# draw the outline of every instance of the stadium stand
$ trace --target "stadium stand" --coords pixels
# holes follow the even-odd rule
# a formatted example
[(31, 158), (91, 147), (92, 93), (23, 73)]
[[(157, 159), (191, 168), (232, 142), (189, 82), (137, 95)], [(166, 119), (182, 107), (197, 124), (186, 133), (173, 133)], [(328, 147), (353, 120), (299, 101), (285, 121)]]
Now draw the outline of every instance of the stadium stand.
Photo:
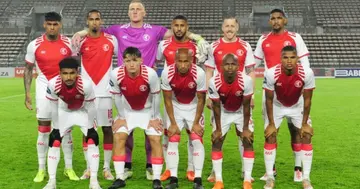
[(26, 34), (24, 33), (20, 34), (14, 33), (0, 33), (0, 66), (3, 65), (8, 65), (8, 63), (13, 62), (16, 60), (19, 54), (23, 49), (26, 41), (28, 38)]

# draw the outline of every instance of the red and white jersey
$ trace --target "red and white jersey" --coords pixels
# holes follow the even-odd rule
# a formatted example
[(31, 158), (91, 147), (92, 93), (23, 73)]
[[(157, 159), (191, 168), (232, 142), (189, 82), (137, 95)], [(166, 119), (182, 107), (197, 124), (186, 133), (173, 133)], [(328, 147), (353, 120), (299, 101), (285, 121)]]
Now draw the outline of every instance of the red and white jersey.
[(125, 67), (123, 66), (116, 68), (111, 72), (110, 81), (110, 93), (114, 94), (123, 95), (124, 99), (125, 109), (132, 110), (141, 110), (145, 108), (151, 108), (152, 102), (151, 94), (158, 93), (160, 92), (160, 82), (157, 73), (153, 69), (146, 66), (142, 64), (140, 70), (140, 75), (134, 78), (129, 77)]
[(220, 100), (222, 108), (222, 111), (231, 112), (237, 112), (242, 111), (242, 107), (243, 97), (247, 96), (251, 96), (253, 93), (253, 86), (252, 79), (247, 75), (242, 72), (238, 71), (235, 79), (233, 83), (229, 84), (225, 82), (222, 74), (220, 73), (217, 74), (210, 79), (209, 84), (208, 95), (211, 100)]
[(231, 53), (237, 56), (239, 65), (239, 71), (244, 72), (245, 72), (245, 67), (250, 67), (255, 65), (255, 62), (253, 52), (251, 47), (249, 43), (239, 38), (234, 42), (225, 42), (222, 37), (220, 39), (212, 43), (209, 50), (208, 60), (205, 62), (205, 66), (212, 68), (219, 72), (221, 71), (221, 66), (223, 59), (225, 55)]
[(173, 91), (172, 99), (173, 105), (182, 110), (188, 111), (186, 110), (196, 109), (198, 100), (196, 94), (197, 92), (201, 92), (206, 93), (206, 78), (205, 73), (201, 68), (194, 64), (192, 66), (187, 74), (183, 76), (177, 70), (174, 63), (163, 70), (161, 78), (162, 81), (161, 86), (162, 90), (167, 91)]
[(275, 91), (274, 96), (274, 103), (280, 105), (284, 106), (289, 107), (293, 106), (299, 103), (299, 99), (302, 95), (302, 90), (311, 90), (315, 89), (315, 79), (313, 71), (308, 67), (303, 67), (299, 63), (294, 74), (289, 76), (285, 74), (280, 63), (278, 65), (270, 69), (265, 72), (265, 77), (263, 87), (266, 91), (267, 90)]
[(195, 58), (196, 50), (196, 44), (192, 41), (190, 40), (183, 43), (179, 42), (177, 42), (172, 36), (172, 38), (165, 40), (161, 41), (158, 47), (156, 59), (159, 60), (164, 60), (165, 58), (165, 65), (164, 67), (174, 64), (175, 62), (176, 51), (180, 48), (185, 48), (189, 49), (192, 53), (193, 61), (194, 64), (196, 64), (196, 56)]
[(108, 86), (110, 79), (110, 74), (112, 70), (112, 60), (113, 54), (118, 52), (118, 46), (117, 39), (113, 36), (102, 32), (100, 37), (94, 38), (87, 36), (81, 41), (80, 46), (81, 63), (82, 68), (81, 75), (85, 78), (91, 81), (93, 85), (96, 97), (110, 97), (111, 95), (108, 90)]
[(84, 107), (85, 102), (95, 101), (95, 96), (92, 84), (89, 80), (85, 79), (81, 76), (78, 76), (74, 87), (68, 88), (62, 80), (59, 74), (52, 79), (48, 83), (46, 98), (53, 101), (57, 101), (60, 99), (58, 106), (59, 109), (66, 111), (75, 111), (80, 109)]
[[(267, 34), (261, 36), (257, 43), (256, 50), (255, 48), (254, 55), (256, 59), (263, 60), (265, 57), (265, 70), (271, 68), (275, 66), (281, 62), (281, 51), (283, 47), (287, 46), (291, 46), (295, 47), (297, 51), (297, 55), (301, 58), (305, 56), (309, 56), (309, 52), (302, 38), (298, 33), (290, 32), (285, 29), (284, 33), (278, 35), (271, 32)], [(310, 67), (310, 65), (304, 65), (302, 66)]]

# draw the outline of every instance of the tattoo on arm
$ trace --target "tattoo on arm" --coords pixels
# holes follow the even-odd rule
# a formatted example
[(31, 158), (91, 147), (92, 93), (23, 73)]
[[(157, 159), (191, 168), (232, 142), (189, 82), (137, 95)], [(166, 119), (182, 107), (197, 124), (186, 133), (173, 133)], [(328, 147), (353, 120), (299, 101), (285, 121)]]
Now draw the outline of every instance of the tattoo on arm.
[(32, 78), (33, 74), (32, 73), (34, 65), (32, 64), (30, 64), (26, 63), (24, 73), (24, 82), (25, 92), (28, 93), (29, 93), (31, 88)]

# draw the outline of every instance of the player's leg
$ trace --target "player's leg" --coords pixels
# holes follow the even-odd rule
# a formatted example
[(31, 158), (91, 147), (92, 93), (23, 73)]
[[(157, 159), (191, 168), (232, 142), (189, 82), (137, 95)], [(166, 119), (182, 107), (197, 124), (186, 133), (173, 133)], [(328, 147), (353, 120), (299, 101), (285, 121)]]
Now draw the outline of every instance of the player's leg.
[(144, 131), (145, 137), (145, 143), (146, 159), (147, 159), (146, 166), (146, 176), (147, 180), (153, 180), (153, 171), (151, 161), (151, 145), (149, 140), (145, 132)]
[(99, 189), (100, 187), (97, 179), (97, 175), (99, 167), (99, 161), (100, 157), (99, 150), (99, 137), (97, 131), (94, 129), (96, 128), (90, 127), (92, 128), (88, 128), (86, 134), (86, 141), (88, 145), (87, 158), (89, 162), (90, 172), (90, 183), (89, 188), (92, 189)]
[(133, 132), (132, 130), (128, 136), (128, 137), (126, 141), (125, 147), (126, 151), (125, 170), (125, 179), (131, 178), (133, 174), (132, 169), (132, 152), (134, 143)]
[(39, 165), (38, 172), (35, 178), (34, 177), (34, 182), (42, 182), (44, 179), (45, 175), (46, 157), (46, 152), (47, 154), (49, 143), (48, 145), (49, 139), (49, 134), (51, 130), (51, 125), (50, 127), (51, 121), (50, 123), (49, 119), (39, 119), (38, 117), (38, 130), (37, 147), (38, 163)]
[(87, 156), (88, 145), (86, 141), (86, 137), (87, 136), (83, 135), (83, 145), (82, 143), (83, 148), (83, 152), (86, 165), (86, 169), (84, 170), (83, 174), (80, 178), (81, 180), (85, 180), (90, 178), (90, 169), (89, 165), (90, 167), (89, 162)]
[[(168, 139), (167, 130), (168, 129), (164, 128), (164, 133), (162, 143), (163, 147), (163, 151), (164, 159), (166, 164), (166, 168), (162, 175), (161, 174), (160, 180), (163, 181), (168, 180), (170, 177), (171, 176), (170, 171), (168, 167), (167, 153), (168, 145), (168, 141), (169, 143)], [(166, 125), (166, 122), (163, 124)], [(164, 112), (166, 112), (165, 110)]]
[[(222, 170), (223, 154), (222, 149), (223, 141), (225, 140), (227, 132), (223, 132), (223, 136), (222, 140), (214, 141), (212, 143), (212, 155), (211, 153), (212, 159), (212, 163), (213, 169), (215, 176), (215, 184), (213, 188), (214, 189), (223, 189), (224, 187), (222, 176)], [(228, 127), (230, 127), (230, 124), (228, 124)], [(216, 124), (213, 124), (213, 128), (214, 126)]]
[(73, 169), (72, 165), (73, 151), (72, 132), (72, 130), (68, 130), (65, 134), (62, 139), (62, 148), (64, 156), (65, 167), (64, 171), (64, 175), (70, 179), (71, 180), (77, 181), (80, 180)]
[[(193, 151), (189, 151), (192, 155), (193, 164), (194, 170), (194, 177), (193, 182), (194, 180), (194, 184), (193, 188), (196, 189), (203, 189), (202, 180), (202, 173), (204, 162), (205, 156), (205, 152), (203, 142), (203, 138), (195, 133), (191, 133), (190, 135), (191, 143), (193, 147)], [(204, 129), (204, 117), (203, 115), (200, 119), (200, 124)], [(188, 121), (188, 125), (192, 125), (192, 121), (190, 124)], [(190, 131), (193, 128), (189, 128)]]
[(49, 180), (47, 184), (43, 189), (55, 189), (56, 187), (56, 174), (57, 168), (60, 158), (60, 148), (62, 139), (61, 138), (60, 134), (59, 129), (53, 129), (50, 134), (49, 141), (48, 160), (48, 168)]
[(295, 161), (294, 172), (294, 181), (297, 182), (301, 182), (302, 180), (302, 176), (301, 157), (301, 149), (302, 143), (301, 145), (300, 130), (291, 122), (292, 121), (288, 119), (288, 127), (290, 132), (291, 138), (291, 144), (294, 156)]
[[(163, 188), (161, 184), (160, 177), (164, 160), (163, 157), (161, 139), (161, 134), (163, 133), (158, 133), (158, 132), (153, 129), (155, 128), (149, 128), (151, 129), (146, 129), (145, 131), (148, 136), (151, 147), (151, 159), (153, 171), (153, 189), (161, 189)], [(170, 146), (170, 141), (169, 143), (169, 148)]]
[(186, 129), (187, 135), (188, 133), (187, 149), (188, 159), (188, 163), (186, 177), (189, 181), (194, 181), (195, 175), (194, 168), (193, 155), (194, 149), (193, 145), (191, 141), (191, 131), (188, 129)]

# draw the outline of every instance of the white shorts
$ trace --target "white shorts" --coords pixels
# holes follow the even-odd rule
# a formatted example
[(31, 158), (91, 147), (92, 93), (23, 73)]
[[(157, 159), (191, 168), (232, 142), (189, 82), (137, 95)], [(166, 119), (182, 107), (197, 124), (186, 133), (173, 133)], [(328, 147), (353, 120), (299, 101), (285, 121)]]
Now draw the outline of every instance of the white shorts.
[[(232, 123), (234, 123), (237, 130), (241, 132), (243, 131), (243, 126), (244, 122), (243, 117), (243, 111), (235, 112), (224, 112), (222, 109), (221, 111), (221, 120), (220, 120), (222, 135), (223, 137), (228, 132)], [(249, 125), (248, 126), (250, 131), (253, 132), (254, 132), (254, 123), (252, 117), (252, 115), (250, 115)], [(213, 124), (212, 122), (213, 129), (213, 133), (216, 129), (216, 126), (215, 119), (213, 119)]]
[(137, 127), (142, 129), (145, 130), (145, 134), (148, 135), (162, 136), (162, 132), (158, 132), (153, 128), (148, 128), (149, 121), (151, 120), (152, 116), (152, 108), (149, 108), (138, 111), (125, 109), (125, 117), (127, 125), (127, 129), (124, 127), (120, 127), (117, 132), (117, 133), (121, 132), (129, 134)]
[[(293, 123), (295, 127), (297, 127), (299, 130), (302, 126), (303, 112), (303, 104), (301, 103), (299, 103), (291, 107), (280, 106), (276, 104), (273, 105), (273, 114), (275, 126), (277, 128), (279, 128), (282, 122), (283, 118), (287, 118), (288, 122)], [(264, 128), (266, 129), (266, 128), (269, 123), (268, 119), (266, 116)], [(311, 121), (310, 116), (307, 122), (311, 127)]]
[(46, 121), (46, 120), (50, 121), (51, 119), (51, 105), (49, 100), (45, 98), (37, 98), (36, 101), (36, 116), (38, 120), (42, 120)]
[(86, 137), (88, 129), (90, 129), (94, 127), (94, 119), (89, 119), (87, 111), (83, 108), (75, 111), (67, 111), (59, 109), (58, 114), (58, 119), (60, 135), (62, 136), (75, 125), (80, 127), (81, 130)]
[[(175, 106), (173, 106), (175, 120), (177, 125), (178, 125), (180, 131), (182, 131), (183, 128), (185, 128), (190, 131), (192, 130), (192, 126), (193, 126), (196, 113), (196, 109), (184, 111), (185, 110), (181, 110)], [(167, 114), (166, 115), (165, 120), (167, 130), (169, 128), (171, 123), (169, 118)], [(204, 129), (204, 115), (203, 113), (199, 121), (200, 127), (201, 125)]]
[(106, 126), (112, 126), (113, 121), (112, 108), (112, 98), (110, 97), (98, 97), (95, 99), (96, 111), (97, 111), (96, 118), (96, 125), (97, 127)]

